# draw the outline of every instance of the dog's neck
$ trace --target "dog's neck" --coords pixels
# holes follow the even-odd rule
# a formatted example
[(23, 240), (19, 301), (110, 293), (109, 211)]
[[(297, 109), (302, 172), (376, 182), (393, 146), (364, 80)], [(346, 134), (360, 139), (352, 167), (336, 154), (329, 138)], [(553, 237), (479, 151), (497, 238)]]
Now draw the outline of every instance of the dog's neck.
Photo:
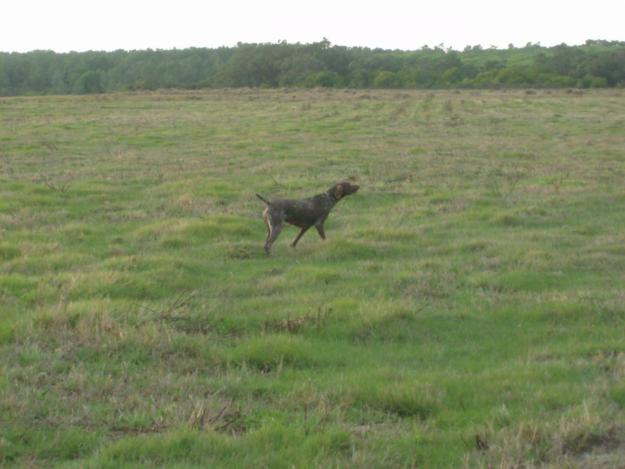
[(334, 188), (331, 188), (325, 193), (333, 205), (337, 203), (340, 199), (341, 198), (337, 198), (335, 194)]

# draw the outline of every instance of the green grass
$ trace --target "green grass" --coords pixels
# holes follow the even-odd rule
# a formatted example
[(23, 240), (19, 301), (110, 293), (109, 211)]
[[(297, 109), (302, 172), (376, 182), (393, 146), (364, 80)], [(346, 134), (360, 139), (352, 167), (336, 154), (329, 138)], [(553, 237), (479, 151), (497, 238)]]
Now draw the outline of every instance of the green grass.
[[(624, 99), (620, 90), (589, 92), (449, 92), (226, 90), (67, 97), (0, 98), (0, 465), (22, 467), (615, 467), (625, 465), (625, 336), (625, 187)], [(262, 250), (265, 234), (257, 192), (270, 196), (308, 196), (348, 177), (363, 188), (338, 205), (326, 224), (327, 242), (309, 231), (294, 251), (288, 244), (298, 231), (286, 228), (268, 258)]]

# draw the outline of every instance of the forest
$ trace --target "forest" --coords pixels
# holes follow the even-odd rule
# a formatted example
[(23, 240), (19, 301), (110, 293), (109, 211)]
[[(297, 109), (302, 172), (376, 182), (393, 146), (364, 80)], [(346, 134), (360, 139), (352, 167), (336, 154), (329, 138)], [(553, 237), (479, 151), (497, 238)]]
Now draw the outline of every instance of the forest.
[(409, 51), (375, 49), (334, 45), (324, 40), (308, 44), (282, 42), (257, 44), (239, 43), (236, 47), (175, 49), (171, 50), (99, 51), (59, 53), (41, 50), (24, 53), (0, 53), (0, 96), (78, 94), (175, 88), (188, 89), (236, 87), (359, 88), (448, 89), (459, 88), (600, 88), (625, 86), (625, 41), (588, 40), (585, 44), (576, 46), (561, 45), (550, 47), (529, 43), (523, 47), (508, 46), (507, 50), (470, 45), (461, 51), (446, 48), (442, 45)]

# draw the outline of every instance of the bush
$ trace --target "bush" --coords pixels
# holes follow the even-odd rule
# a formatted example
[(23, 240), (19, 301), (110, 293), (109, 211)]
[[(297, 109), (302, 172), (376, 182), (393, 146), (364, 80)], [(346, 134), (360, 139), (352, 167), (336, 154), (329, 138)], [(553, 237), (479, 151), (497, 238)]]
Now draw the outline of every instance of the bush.
[(603, 88), (608, 86), (608, 81), (604, 78), (590, 75), (586, 75), (583, 79), (578, 82), (578, 85), (583, 88)]
[(374, 79), (373, 84), (374, 88), (390, 88), (398, 86), (397, 78), (396, 73), (384, 70), (379, 72), (378, 72)]
[(329, 71), (323, 71), (312, 74), (308, 77), (305, 82), (305, 86), (310, 88), (317, 87), (333, 87), (340, 86), (341, 82), (340, 76), (337, 73)]

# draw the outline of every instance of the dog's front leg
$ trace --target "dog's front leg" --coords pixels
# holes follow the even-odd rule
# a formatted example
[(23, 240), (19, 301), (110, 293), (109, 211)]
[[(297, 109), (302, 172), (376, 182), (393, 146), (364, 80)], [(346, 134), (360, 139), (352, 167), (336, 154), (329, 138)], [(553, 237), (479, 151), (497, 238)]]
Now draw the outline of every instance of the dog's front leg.
[(319, 224), (316, 224), (315, 226), (321, 239), (324, 240), (326, 239), (326, 235), (325, 235), (323, 223)]
[(296, 246), (296, 245), (300, 239), (310, 227), (311, 226), (306, 226), (308, 227), (303, 227), (298, 235), (295, 239), (292, 244), (292, 247), (295, 248)]

